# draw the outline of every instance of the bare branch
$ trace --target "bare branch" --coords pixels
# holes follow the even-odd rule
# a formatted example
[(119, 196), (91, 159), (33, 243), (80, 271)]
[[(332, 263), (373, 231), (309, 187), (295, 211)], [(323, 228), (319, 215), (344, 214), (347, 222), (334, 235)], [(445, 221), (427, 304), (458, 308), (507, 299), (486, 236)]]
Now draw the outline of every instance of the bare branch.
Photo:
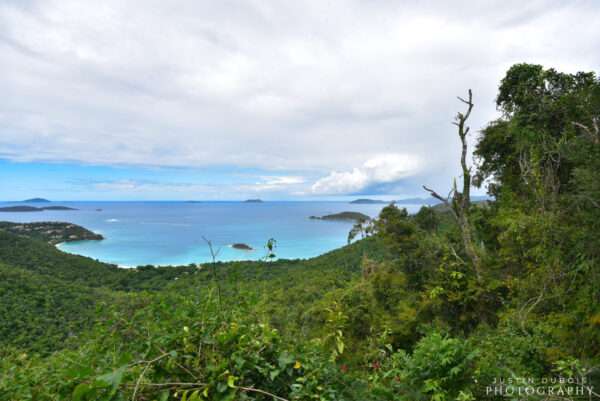
[(280, 397), (276, 395), (263, 390), (258, 389), (251, 387), (244, 387), (239, 386), (235, 387), (243, 391), (250, 392), (254, 392), (269, 396), (276, 400), (283, 401), (290, 401), (282, 397)]
[(433, 198), (437, 199), (443, 203), (448, 208), (455, 218), (459, 218), (456, 214), (456, 212), (452, 206), (450, 199), (451, 199), (452, 195), (455, 191), (455, 189), (451, 189), (447, 197), (443, 197), (433, 190), (424, 185), (423, 186), (423, 187), (426, 191), (430, 193)]
[(455, 258), (463, 264), (465, 264), (464, 260), (458, 255), (456, 251), (452, 245), (449, 245), (449, 248), (454, 256), (455, 256)]
[[(155, 383), (145, 382), (147, 383), (142, 383), (141, 386), (156, 387), (204, 387), (208, 385), (205, 383), (180, 382), (171, 382), (159, 383)], [(123, 384), (126, 386), (132, 387), (135, 385), (131, 384)]]
[[(199, 378), (187, 368), (178, 362), (176, 361), (178, 360), (174, 359), (173, 362), (178, 366), (185, 371), (191, 376), (198, 381), (199, 381)], [(161, 352), (166, 353), (162, 348), (158, 347), (158, 348)]]
[(433, 190), (424, 185), (423, 184), (423, 188), (428, 192), (432, 195), (431, 196), (439, 200), (444, 203), (444, 204), (449, 205), (449, 200), (450, 196), (446, 197), (443, 197)]
[(468, 109), (466, 114), (464, 116), (464, 121), (465, 121), (469, 118), (474, 105), (472, 101), (472, 91), (470, 88), (468, 91), (468, 101), (461, 100), (468, 105)]
[(202, 236), (202, 238), (207, 244), (209, 248), (210, 253), (214, 264), (222, 248), (220, 246), (215, 253), (212, 243), (212, 241), (207, 239), (206, 237)]
[(600, 128), (598, 124), (598, 120), (597, 116), (592, 118), (593, 129), (586, 125), (578, 122), (572, 122), (573, 125), (581, 129), (587, 134), (594, 144), (599, 144), (600, 142)]
[(155, 362), (169, 355), (170, 354), (164, 353), (163, 354), (156, 358), (147, 362), (146, 365), (142, 371), (136, 382), (136, 383), (131, 400), (135, 401), (137, 393), (140, 387), (141, 382), (144, 376), (147, 371), (152, 365)]
[(217, 295), (218, 299), (219, 311), (221, 310), (221, 289), (218, 280), (216, 269), (216, 259), (222, 248), (219, 248), (215, 253), (212, 243), (212, 241), (207, 239), (206, 237), (202, 236), (202, 239), (207, 243), (212, 259), (211, 267), (213, 280), (215, 285), (217, 289)]

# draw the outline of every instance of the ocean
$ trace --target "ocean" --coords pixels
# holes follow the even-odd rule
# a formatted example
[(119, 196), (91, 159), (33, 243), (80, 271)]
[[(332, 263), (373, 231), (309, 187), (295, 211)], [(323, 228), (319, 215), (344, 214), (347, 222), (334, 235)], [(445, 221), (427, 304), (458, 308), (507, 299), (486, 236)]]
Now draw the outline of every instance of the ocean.
[[(379, 204), (362, 205), (345, 202), (304, 201), (290, 201), (255, 203), (233, 202), (172, 202), (164, 201), (142, 202), (116, 202), (53, 202), (49, 204), (31, 204), (35, 206), (68, 206), (79, 210), (6, 213), (0, 213), (0, 220), (18, 222), (53, 221), (71, 222), (103, 235), (105, 239), (101, 241), (84, 241), (59, 244), (60, 249), (67, 252), (86, 256), (125, 267), (144, 265), (183, 265), (210, 261), (210, 251), (201, 237), (205, 237), (213, 242), (215, 249), (220, 249), (218, 261), (249, 260), (258, 260), (265, 257), (265, 244), (271, 237), (277, 241), (276, 257), (293, 259), (314, 257), (345, 245), (353, 222), (312, 220), (308, 217), (312, 215), (320, 216), (345, 211), (356, 211), (375, 217), (385, 205)], [(230, 246), (234, 243), (245, 243), (255, 249), (248, 251), (235, 249)], [(411, 212), (418, 210), (418, 205), (401, 205)], [(3, 202), (0, 206), (15, 205)]]

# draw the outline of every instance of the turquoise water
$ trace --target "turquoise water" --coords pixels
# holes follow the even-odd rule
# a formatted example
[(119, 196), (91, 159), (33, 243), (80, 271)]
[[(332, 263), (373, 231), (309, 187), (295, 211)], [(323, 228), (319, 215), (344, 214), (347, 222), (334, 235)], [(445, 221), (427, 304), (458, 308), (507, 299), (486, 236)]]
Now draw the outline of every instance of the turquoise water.
[[(0, 220), (20, 222), (45, 221), (62, 221), (74, 223), (104, 235), (105, 241), (88, 241), (60, 244), (59, 248), (66, 252), (88, 256), (99, 260), (124, 266), (152, 265), (182, 265), (208, 261), (211, 255), (201, 236), (211, 239), (216, 248), (221, 249), (218, 259), (222, 261), (241, 260), (256, 260), (265, 257), (264, 245), (270, 237), (277, 240), (276, 254), (280, 258), (310, 258), (345, 245), (352, 223), (315, 220), (308, 219), (312, 215), (322, 215), (345, 211), (356, 211), (375, 217), (384, 205), (358, 205), (345, 202), (275, 202), (253, 203), (230, 202), (55, 202), (49, 205), (62, 205), (80, 209), (76, 211), (51, 211), (20, 213), (0, 213)], [(237, 242), (245, 243), (253, 247), (253, 251), (234, 250), (230, 245)], [(417, 210), (417, 206), (408, 206), (409, 211)]]

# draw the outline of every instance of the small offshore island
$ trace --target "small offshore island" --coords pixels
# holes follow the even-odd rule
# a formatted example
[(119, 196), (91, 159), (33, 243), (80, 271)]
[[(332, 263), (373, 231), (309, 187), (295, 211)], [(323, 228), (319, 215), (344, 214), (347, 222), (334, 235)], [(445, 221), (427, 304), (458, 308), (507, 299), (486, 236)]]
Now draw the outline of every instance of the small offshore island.
[(21, 201), (23, 203), (50, 203), (51, 201), (47, 199), (37, 197), (39, 198), (32, 198)]
[(348, 202), (351, 204), (387, 204), (392, 202), (394, 201), (386, 201), (373, 199), (363, 198), (359, 198), (361, 199), (356, 199), (352, 201)]
[(37, 207), (22, 205), (24, 206), (15, 206), (1, 207), (0, 212), (31, 212), (54, 211), (62, 211), (79, 210), (77, 209), (64, 206), (57, 206)]
[(232, 248), (240, 250), (251, 251), (255, 249), (253, 248), (247, 244), (243, 243), (235, 243), (231, 245)]
[(439, 203), (440, 201), (432, 197), (425, 198), (417, 197), (412, 198), (408, 198), (395, 200), (391, 200), (387, 201), (374, 199), (365, 198), (361, 198), (348, 202), (351, 204), (388, 204), (395, 203), (393, 204), (412, 205), (434, 205)]
[(318, 216), (311, 216), (308, 218), (315, 220), (341, 221), (351, 221), (362, 222), (366, 221), (371, 218), (363, 213), (357, 212), (346, 211), (338, 213), (326, 215), (320, 217)]
[(46, 222), (24, 223), (0, 222), (0, 229), (10, 233), (44, 241), (50, 244), (55, 245), (64, 242), (68, 242), (88, 240), (104, 240), (103, 236), (77, 225), (63, 222)]

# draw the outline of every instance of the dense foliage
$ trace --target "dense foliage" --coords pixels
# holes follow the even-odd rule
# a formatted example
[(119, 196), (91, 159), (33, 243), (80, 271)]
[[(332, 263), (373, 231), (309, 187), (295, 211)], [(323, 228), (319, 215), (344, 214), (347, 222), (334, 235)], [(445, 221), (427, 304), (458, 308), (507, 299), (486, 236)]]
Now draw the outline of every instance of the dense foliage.
[[(501, 83), (496, 103), (503, 116), (483, 128), (474, 151), (477, 161), (473, 184), (488, 184), (493, 201), (470, 204), (462, 223), (470, 225), (480, 270), (474, 270), (473, 257), (465, 250), (464, 229), (445, 205), (422, 209), (414, 216), (393, 205), (384, 208), (377, 220), (356, 224), (346, 247), (310, 260), (220, 263), (174, 267), (121, 269), (82, 257), (64, 254), (41, 240), (0, 231), (0, 400), (401, 400), (574, 399), (578, 396), (560, 394), (560, 384), (546, 384), (555, 393), (511, 397), (488, 391), (495, 380), (557, 377), (586, 380), (588, 386), (600, 385), (596, 366), (600, 363), (600, 83), (593, 73), (564, 74), (535, 65), (513, 65)], [(586, 390), (581, 399), (597, 397)], [(499, 386), (506, 392), (513, 384)]]

